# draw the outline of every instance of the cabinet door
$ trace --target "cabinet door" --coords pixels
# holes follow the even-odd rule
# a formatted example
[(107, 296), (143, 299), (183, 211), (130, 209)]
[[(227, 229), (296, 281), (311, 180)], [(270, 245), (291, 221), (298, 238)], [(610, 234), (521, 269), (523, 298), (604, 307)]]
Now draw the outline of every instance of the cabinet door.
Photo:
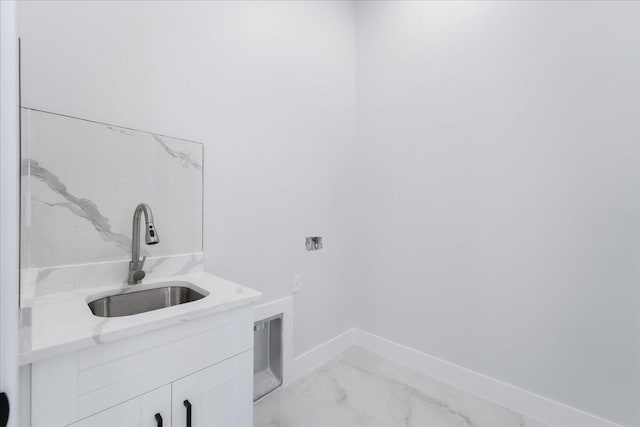
[(91, 416), (73, 424), (70, 427), (171, 427), (171, 386), (167, 385)]
[[(251, 427), (253, 405), (252, 398), (253, 376), (253, 352), (250, 350), (172, 383), (172, 427)], [(191, 425), (187, 425), (189, 409), (191, 413)]]

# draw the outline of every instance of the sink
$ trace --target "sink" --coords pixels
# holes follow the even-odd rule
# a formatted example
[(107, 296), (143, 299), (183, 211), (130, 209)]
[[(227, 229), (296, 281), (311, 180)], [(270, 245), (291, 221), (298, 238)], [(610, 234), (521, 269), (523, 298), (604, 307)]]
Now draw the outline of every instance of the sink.
[(206, 295), (185, 285), (191, 285), (187, 282), (165, 282), (157, 284), (154, 288), (142, 290), (128, 290), (123, 293), (105, 296), (88, 303), (89, 307), (94, 315), (101, 317), (119, 317), (137, 314), (169, 307), (199, 300), (205, 297)]

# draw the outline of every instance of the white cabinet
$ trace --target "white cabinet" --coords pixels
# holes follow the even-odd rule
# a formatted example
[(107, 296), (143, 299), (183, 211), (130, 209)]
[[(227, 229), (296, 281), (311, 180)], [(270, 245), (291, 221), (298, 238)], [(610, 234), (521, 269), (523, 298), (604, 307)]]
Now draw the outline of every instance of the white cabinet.
[(171, 386), (167, 385), (130, 400), (73, 424), (69, 427), (170, 427), (171, 411)]
[(252, 423), (252, 412), (251, 407), (247, 407), (247, 402), (252, 402), (252, 390), (253, 384), (252, 367), (253, 353), (249, 351), (242, 354), (188, 376), (172, 383), (172, 427), (250, 427)]
[(247, 351), (241, 354), (187, 376), (174, 382), (110, 408), (70, 425), (69, 427), (246, 427), (252, 426), (252, 351)]
[(156, 427), (155, 413), (160, 413), (163, 418), (163, 427), (180, 426), (187, 427), (185, 399), (192, 405), (192, 427), (250, 427), (252, 423), (253, 307), (241, 307), (236, 309), (201, 317), (168, 327), (111, 342), (99, 342), (96, 346), (35, 363), (31, 367), (31, 427), (59, 427), (63, 426), (84, 427)]

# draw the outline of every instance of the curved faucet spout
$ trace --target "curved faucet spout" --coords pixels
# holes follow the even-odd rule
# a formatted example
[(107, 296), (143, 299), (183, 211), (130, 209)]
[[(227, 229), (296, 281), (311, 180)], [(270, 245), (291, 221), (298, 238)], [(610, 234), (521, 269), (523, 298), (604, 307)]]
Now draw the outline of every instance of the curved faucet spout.
[(150, 245), (159, 243), (159, 237), (155, 228), (151, 209), (146, 203), (140, 203), (136, 208), (133, 216), (132, 239), (132, 256), (129, 271), (129, 284), (136, 284), (141, 282), (146, 273), (142, 270), (146, 257), (140, 260), (140, 221), (143, 213), (145, 218), (145, 244)]

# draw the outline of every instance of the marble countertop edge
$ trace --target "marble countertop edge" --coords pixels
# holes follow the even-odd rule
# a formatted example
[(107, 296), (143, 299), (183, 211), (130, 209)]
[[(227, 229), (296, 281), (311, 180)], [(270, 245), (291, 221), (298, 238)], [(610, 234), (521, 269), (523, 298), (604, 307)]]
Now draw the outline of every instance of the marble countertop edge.
[[(259, 301), (262, 293), (208, 273), (199, 272), (190, 274), (151, 281), (144, 284), (145, 288), (164, 281), (185, 281), (209, 293), (205, 298), (193, 302), (133, 315), (113, 318), (104, 318), (93, 315), (87, 304), (87, 299), (92, 295), (104, 293), (104, 288), (90, 289), (62, 294), (39, 297), (26, 301), (22, 310), (29, 310), (28, 322), (20, 328), (20, 342), (19, 365), (25, 365), (64, 355), (76, 351), (97, 346), (125, 338), (156, 330), (206, 316), (253, 304)], [(114, 294), (120, 289), (130, 288), (113, 288)]]

